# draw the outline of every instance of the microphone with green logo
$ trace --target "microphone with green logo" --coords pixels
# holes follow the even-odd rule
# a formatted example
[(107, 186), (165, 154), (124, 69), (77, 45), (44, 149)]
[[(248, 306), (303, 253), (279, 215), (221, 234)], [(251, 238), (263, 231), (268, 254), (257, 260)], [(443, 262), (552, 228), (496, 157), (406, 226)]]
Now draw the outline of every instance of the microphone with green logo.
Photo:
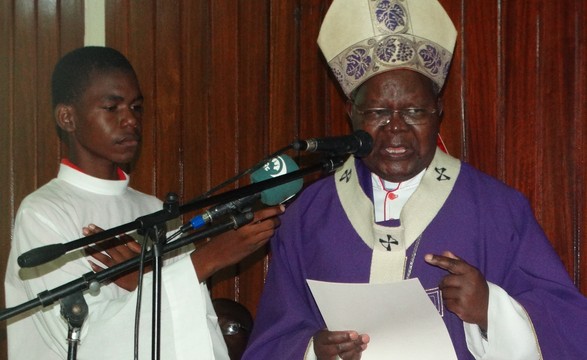
[[(251, 182), (256, 183), (290, 173), (299, 169), (299, 167), (291, 157), (282, 154), (271, 159), (260, 168), (251, 174)], [(301, 189), (303, 185), (303, 179), (297, 179), (290, 182), (265, 190), (261, 194), (261, 203), (272, 206), (280, 204), (288, 200), (297, 194)]]
[[(270, 206), (274, 206), (282, 203), (293, 197), (303, 186), (303, 179), (297, 179), (290, 182), (267, 189), (259, 193), (251, 195), (226, 203), (215, 206), (201, 214), (194, 217), (180, 228), (180, 232), (185, 232), (193, 229), (197, 229), (216, 220), (225, 215), (230, 213), (246, 211), (256, 200), (260, 199), (263, 204)], [(271, 159), (257, 170), (251, 174), (251, 182), (256, 183), (281, 176), (300, 169), (292, 158), (286, 155), (279, 155)]]

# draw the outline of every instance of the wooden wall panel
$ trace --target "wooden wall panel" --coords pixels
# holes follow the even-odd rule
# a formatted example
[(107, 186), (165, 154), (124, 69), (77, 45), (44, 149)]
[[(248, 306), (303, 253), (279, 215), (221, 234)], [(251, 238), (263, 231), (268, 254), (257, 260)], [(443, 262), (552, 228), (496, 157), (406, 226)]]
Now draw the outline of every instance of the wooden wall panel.
[(36, 142), (37, 152), (36, 156), (37, 160), (38, 182), (37, 186), (45, 183), (51, 180), (55, 175), (55, 168), (48, 166), (44, 163), (39, 162), (39, 159), (46, 158), (52, 163), (59, 161), (61, 153), (59, 139), (55, 136), (50, 136), (56, 133), (53, 117), (52, 98), (46, 95), (51, 93), (51, 81), (50, 76), (40, 76), (40, 74), (51, 74), (54, 66), (45, 59), (56, 59), (60, 57), (59, 48), (53, 45), (59, 42), (60, 35), (59, 31), (58, 14), (59, 8), (55, 2), (40, 2), (38, 5), (37, 17), (38, 27), (38, 40), (36, 44), (38, 54), (44, 54), (33, 59), (36, 63), (36, 68), (39, 75), (36, 78), (36, 87), (34, 95), (37, 105), (37, 133)]
[[(209, 156), (211, 160), (209, 167), (211, 176), (212, 186), (219, 184), (228, 179), (238, 172), (239, 159), (241, 155), (238, 132), (241, 121), (239, 114), (239, 73), (238, 65), (240, 41), (236, 41), (241, 20), (239, 16), (238, 6), (231, 0), (211, 1), (210, 16), (213, 20), (211, 24), (211, 41), (208, 47), (204, 48), (211, 58), (212, 67), (209, 88), (209, 116), (208, 120), (211, 139)], [(212, 278), (214, 293), (224, 297), (229, 294), (234, 294), (234, 269), (230, 268)], [(222, 191), (230, 190), (237, 184), (234, 184)], [(226, 154), (219, 158), (212, 154)], [(195, 138), (199, 134), (193, 134)]]
[[(13, 157), (12, 142), (13, 112), (14, 90), (13, 86), (14, 82), (13, 64), (14, 60), (14, 3), (5, 1), (0, 3), (0, 18), (0, 115), (0, 151), (0, 168), (5, 170), (0, 172), (0, 208), (0, 247), (2, 255), (0, 259), (0, 276), (4, 279), (6, 267), (13, 220), (15, 212), (13, 185), (14, 180), (12, 171)], [(0, 358), (5, 358), (7, 350), (5, 321), (0, 327)], [(0, 291), (0, 307), (5, 308), (4, 293), (4, 286)]]
[[(303, 138), (323, 136), (327, 133), (331, 122), (335, 119), (328, 119), (324, 102), (324, 98), (328, 82), (326, 61), (323, 59), (316, 41), (320, 26), (327, 8), (325, 4), (310, 0), (301, 0), (299, 10), (296, 15), (300, 31), (300, 39), (298, 49), (292, 56), (297, 57), (299, 64), (299, 105), (303, 105), (302, 110), (303, 121), (300, 117), (299, 137)], [(347, 129), (339, 135), (349, 133)], [(313, 79), (313, 81), (306, 80)]]
[(181, 141), (183, 145), (182, 163), (180, 171), (183, 178), (183, 188), (184, 200), (191, 200), (202, 193), (211, 186), (209, 170), (210, 159), (209, 155), (210, 147), (208, 115), (208, 88), (210, 80), (209, 72), (211, 67), (211, 60), (208, 55), (210, 50), (209, 5), (206, 1), (189, 2), (183, 2), (181, 7), (182, 39), (182, 46), (180, 50), (181, 60), (181, 86), (182, 110), (181, 117), (182, 127)]
[[(344, 106), (345, 100), (316, 44), (320, 23), (332, 0), (192, 0), (107, 0), (106, 5), (106, 43), (128, 55), (137, 72), (145, 100), (144, 141), (140, 158), (132, 169), (132, 187), (163, 198), (169, 190), (179, 194), (183, 202), (189, 201), (296, 139), (345, 134), (350, 130)], [(578, 287), (587, 295), (587, 236), (584, 229), (587, 222), (586, 174), (587, 150), (587, 2), (571, 0), (491, 1), (441, 0), (460, 33), (444, 97), (443, 137), (451, 154), (521, 190), (528, 197), (539, 220)], [(0, 166), (8, 171), (0, 172), (0, 233), (7, 240), (0, 245), (0, 274), (4, 274), (12, 222), (17, 207), (23, 197), (53, 177), (63, 151), (54, 133), (49, 91), (50, 73), (60, 55), (83, 44), (83, 0), (0, 0)], [(263, 249), (250, 258), (214, 276), (210, 283), (213, 296), (234, 298), (255, 312), (268, 263), (267, 249)], [(311, 155), (290, 153), (303, 166), (315, 160)], [(0, 359), (5, 352), (4, 331), (0, 335)], [(248, 184), (247, 178), (220, 191)], [(307, 177), (309, 183), (316, 175)]]
[(587, 179), (585, 168), (587, 163), (587, 67), (587, 19), (587, 2), (583, 1), (574, 1), (572, 22), (574, 31), (573, 38), (568, 40), (574, 44), (575, 50), (573, 57), (576, 72), (572, 92), (575, 100), (573, 108), (574, 117), (573, 126), (576, 130), (576, 138), (574, 151), (575, 165), (575, 174), (572, 195), (574, 217), (577, 222), (573, 235), (573, 248), (575, 252), (573, 277), (583, 294), (587, 294), (587, 234), (585, 230), (587, 222), (587, 200), (585, 186)]
[[(269, 54), (268, 45), (269, 41), (270, 3), (242, 1), (238, 3), (239, 18), (238, 29), (238, 82), (238, 118), (239, 170), (249, 168), (275, 149), (269, 149), (269, 131), (266, 126), (268, 119), (269, 81)], [(235, 299), (254, 311), (263, 286), (266, 262), (266, 249), (261, 249), (252, 256), (239, 264), (234, 270), (235, 274), (233, 286), (228, 293), (215, 291), (213, 295), (217, 297), (226, 297)], [(248, 183), (244, 178), (239, 184), (244, 185)]]
[(278, 150), (293, 140), (292, 135), (298, 135), (300, 114), (299, 101), (299, 59), (297, 55), (299, 48), (299, 14), (296, 0), (270, 1), (269, 45), (269, 111), (268, 128), (270, 129), (269, 144), (270, 151)]
[[(168, 150), (166, 147), (173, 142), (164, 142), (163, 148), (159, 148), (163, 134), (157, 136), (160, 125), (158, 104), (160, 91), (158, 84), (160, 76), (158, 71), (164, 71), (165, 64), (159, 64), (157, 50), (157, 28), (154, 20), (158, 15), (156, 11), (156, 3), (152, 1), (145, 2), (139, 1), (123, 1), (122, 5), (126, 8), (120, 15), (125, 17), (117, 20), (125, 24), (123, 33), (107, 33), (106, 43), (110, 46), (110, 41), (119, 42), (132, 63), (135, 67), (145, 99), (146, 109), (143, 134), (144, 139), (140, 156), (132, 170), (132, 186), (142, 191), (154, 194), (160, 197), (165, 195), (162, 191), (157, 181), (160, 170), (157, 166), (159, 162), (158, 155), (166, 154)], [(114, 8), (112, 12), (116, 12), (118, 8)], [(173, 191), (171, 188), (163, 191)], [(107, 21), (111, 18), (107, 14)], [(107, 25), (106, 30), (110, 30)]]
[[(561, 18), (573, 19), (574, 8), (562, 2), (545, 2), (541, 3), (538, 34), (540, 44), (537, 54), (538, 63), (537, 86), (538, 90), (535, 119), (540, 120), (533, 124), (539, 129), (539, 157), (537, 162), (538, 199), (533, 205), (540, 210), (538, 218), (545, 228), (546, 234), (553, 241), (555, 248), (566, 265), (569, 273), (573, 273), (573, 259), (575, 255), (573, 235), (575, 226), (572, 203), (575, 195), (572, 190), (575, 177), (574, 157), (576, 132), (573, 126), (573, 111), (575, 107), (573, 93), (576, 70), (573, 59), (575, 45), (571, 40), (574, 33), (573, 21), (550, 22), (551, 14), (558, 14)], [(568, 61), (569, 66), (560, 66)]]
[(31, 188), (38, 187), (36, 167), (39, 161), (36, 153), (37, 145), (37, 131), (38, 111), (35, 100), (32, 106), (23, 106), (21, 99), (37, 92), (36, 80), (38, 75), (36, 60), (39, 55), (35, 41), (37, 28), (35, 21), (34, 26), (29, 26), (31, 19), (35, 20), (36, 15), (36, 7), (34, 2), (15, 2), (14, 13), (14, 34), (15, 40), (14, 57), (15, 61), (13, 65), (15, 102), (13, 109), (13, 116), (12, 140), (14, 144), (18, 146), (14, 155), (18, 157), (18, 166), (13, 167), (13, 177), (19, 181), (14, 181), (13, 186), (14, 195), (17, 200), (14, 205), (18, 207), (21, 199), (30, 192)]
[[(538, 9), (530, 2), (511, 1), (503, 4), (502, 35), (501, 57), (503, 55), (504, 108), (503, 106), (504, 125), (503, 132), (497, 136), (503, 136), (505, 154), (508, 158), (504, 161), (504, 181), (525, 193), (532, 201), (536, 201), (539, 190), (538, 168), (537, 163), (540, 149), (541, 134), (538, 123), (541, 119), (536, 119), (538, 86), (537, 77), (537, 62), (536, 55), (538, 40)], [(540, 218), (540, 209), (536, 209), (536, 215)], [(516, 153), (515, 157), (508, 156)]]
[(462, 24), (462, 10), (463, 6), (461, 1), (440, 1), (440, 2), (451, 17), (460, 35), (454, 50), (451, 66), (451, 71), (447, 78), (443, 92), (444, 113), (440, 133), (449, 153), (453, 156), (460, 158), (465, 152), (465, 141), (463, 141), (464, 122), (463, 115), (463, 83), (464, 69), (462, 51), (464, 44), (461, 32)]
[[(463, 19), (459, 30), (462, 58), (460, 69), (463, 73), (462, 78), (466, 79), (463, 85), (463, 104), (459, 108), (464, 125), (462, 140), (462, 158), (481, 170), (502, 178), (504, 173), (499, 171), (499, 165), (504, 156), (503, 145), (498, 143), (498, 135), (503, 129), (503, 121), (501, 109), (503, 102), (503, 95), (501, 85), (500, 69), (502, 68), (499, 43), (499, 32), (494, 30), (499, 29), (499, 7), (495, 2), (483, 1), (463, 1)], [(452, 118), (445, 120), (444, 127), (454, 125)], [(459, 69), (455, 66), (452, 73)]]
[[(52, 21), (58, 29), (59, 37), (59, 42), (53, 45), (60, 50), (59, 58), (42, 61), (49, 63), (48, 67), (52, 68), (61, 56), (70, 51), (78, 47), (83, 46), (84, 36), (84, 5), (82, 1), (76, 0), (34, 0), (38, 3), (57, 3), (58, 12), (55, 19)], [(18, 2), (18, 0), (3, 0), (6, 1), (13, 1)], [(51, 72), (44, 75), (51, 76)]]
[[(181, 195), (181, 179), (178, 166), (181, 162), (181, 150), (183, 145), (181, 141), (181, 123), (186, 120), (182, 118), (181, 107), (181, 51), (182, 46), (181, 41), (180, 2), (158, 1), (153, 19), (155, 27), (154, 40), (155, 77), (154, 82), (155, 90), (154, 95), (156, 116), (154, 149), (156, 161), (156, 195), (163, 200), (168, 192), (173, 192)], [(136, 19), (143, 26), (141, 17), (137, 15)]]
[[(50, 92), (50, 76), (54, 65), (59, 57), (66, 52), (83, 44), (83, 3), (74, 0), (60, 1), (25, 1), (3, 0), (0, 4), (0, 115), (0, 166), (4, 169), (0, 177), (0, 214), (0, 233), (2, 237), (0, 263), (0, 276), (3, 280), (9, 251), (12, 225), (16, 211), (23, 197), (54, 177), (60, 159), (61, 147), (57, 139), (52, 112)], [(0, 331), (0, 359), (6, 359), (6, 343), (5, 322)], [(4, 287), (0, 292), (2, 306), (4, 306)]]
[[(181, 10), (182, 15), (181, 22), (183, 26), (182, 32), (181, 63), (182, 112), (181, 139), (183, 145), (182, 162), (179, 167), (181, 176), (183, 180), (183, 201), (189, 201), (203, 193), (211, 187), (211, 182), (209, 168), (210, 160), (209, 113), (208, 104), (211, 62), (210, 54), (210, 19), (209, 12), (210, 4), (206, 1), (184, 1)], [(190, 216), (196, 215), (193, 212)]]

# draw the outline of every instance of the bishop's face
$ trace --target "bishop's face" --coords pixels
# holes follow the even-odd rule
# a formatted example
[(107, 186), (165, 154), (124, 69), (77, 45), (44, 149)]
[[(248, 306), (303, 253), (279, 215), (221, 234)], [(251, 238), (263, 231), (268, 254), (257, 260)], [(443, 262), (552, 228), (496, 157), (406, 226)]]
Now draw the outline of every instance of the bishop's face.
[(373, 151), (362, 160), (370, 170), (385, 180), (392, 182), (400, 182), (413, 178), (430, 164), (436, 151), (437, 137), (440, 127), (440, 102), (430, 79), (419, 73), (408, 70), (394, 70), (377, 75), (362, 84), (352, 100), (350, 114), (354, 129), (363, 129), (373, 137)]

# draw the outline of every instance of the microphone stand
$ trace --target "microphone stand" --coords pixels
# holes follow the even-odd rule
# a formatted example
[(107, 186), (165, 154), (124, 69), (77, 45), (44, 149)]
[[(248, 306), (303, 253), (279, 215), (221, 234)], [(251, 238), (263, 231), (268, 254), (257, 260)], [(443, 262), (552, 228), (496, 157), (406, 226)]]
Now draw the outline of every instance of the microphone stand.
[(162, 252), (164, 244), (166, 240), (165, 234), (160, 234), (156, 225), (153, 229), (154, 230), (153, 241), (153, 259), (152, 263), (153, 279), (152, 289), (153, 293), (152, 295), (153, 299), (152, 314), (153, 318), (152, 323), (152, 355), (154, 359), (160, 359), (160, 341), (161, 335), (160, 333), (161, 321), (160, 317), (161, 313), (161, 294), (162, 280), (161, 276), (162, 264)]
[[(235, 229), (245, 224), (237, 222), (236, 217), (232, 216), (234, 220), (223, 226), (217, 226), (218, 232), (210, 230), (198, 232), (194, 235), (186, 236), (166, 245), (165, 231), (161, 231), (166, 222), (188, 212), (222, 202), (228, 202), (259, 193), (267, 189), (287, 183), (317, 171), (330, 172), (342, 165), (344, 157), (334, 155), (317, 164), (280, 176), (262, 181), (243, 187), (203, 199), (189, 202), (179, 207), (177, 195), (169, 193), (162, 210), (138, 218), (134, 221), (95, 234), (66, 243), (49, 245), (33, 249), (21, 255), (18, 259), (18, 264), (22, 267), (34, 267), (55, 259), (68, 252), (112, 237), (128, 231), (136, 230), (140, 232), (151, 231), (153, 243), (153, 247), (146, 257), (153, 262), (153, 334), (152, 353), (153, 359), (158, 359), (160, 355), (160, 343), (161, 281), (160, 274), (162, 266), (161, 254), (178, 248), (195, 240), (213, 236), (233, 228)], [(6, 319), (38, 306), (47, 306), (72, 293), (85, 291), (94, 283), (100, 283), (113, 277), (127, 270), (135, 268), (139, 263), (140, 258), (136, 257), (97, 273), (90, 272), (83, 275), (78, 279), (54, 289), (39, 293), (37, 298), (24, 303), (18, 306), (0, 312), (0, 320)], [(70, 327), (73, 336), (78, 332), (85, 317)], [(248, 211), (249, 218), (247, 222), (252, 220), (253, 214)], [(74, 356), (76, 351), (76, 346), (71, 346)], [(72, 340), (76, 345), (78, 340)]]
[(61, 299), (61, 315), (68, 321), (68, 355), (67, 360), (73, 360), (77, 358), (77, 346), (80, 340), (81, 334), (81, 327), (88, 314), (88, 306), (81, 291), (77, 291)]
[[(82, 292), (91, 288), (95, 288), (97, 284), (107, 281), (129, 270), (135, 269), (142, 259), (138, 256), (96, 273), (90, 271), (79, 278), (50, 290), (46, 290), (38, 294), (37, 298), (28, 301), (17, 306), (0, 311), (0, 320), (6, 320), (24, 312), (40, 306), (46, 307), (62, 299), (62, 313), (68, 322), (69, 328), (69, 344), (68, 359), (75, 359), (80, 330), (88, 311)], [(215, 236), (229, 230), (236, 229), (252, 221), (253, 217), (252, 211), (240, 214), (231, 215), (228, 220), (207, 229), (187, 235), (162, 246), (162, 253), (167, 253), (178, 249), (197, 240)], [(146, 262), (152, 260), (154, 251), (149, 251), (145, 257)]]
[(280, 176), (255, 183), (233, 190), (199, 200), (192, 201), (173, 209), (164, 209), (145, 216), (140, 217), (133, 221), (95, 234), (65, 243), (47, 245), (30, 250), (18, 256), (18, 264), (22, 267), (34, 267), (56, 259), (68, 252), (133, 230), (151, 228), (155, 224), (161, 224), (178, 217), (183, 214), (219, 203), (228, 202), (259, 193), (264, 190), (284, 184), (318, 171), (330, 172), (342, 165), (344, 159), (340, 156), (332, 156), (314, 165)]
[[(152, 266), (153, 277), (152, 292), (153, 303), (152, 310), (152, 355), (154, 359), (160, 359), (160, 344), (161, 336), (160, 332), (161, 326), (161, 298), (162, 278), (161, 274), (163, 263), (162, 257), (166, 240), (165, 229), (165, 223), (161, 224), (154, 224), (151, 229), (142, 229), (150, 232), (153, 245), (152, 250), (153, 255)], [(166, 212), (172, 216), (179, 213), (179, 197), (174, 193), (168, 193), (165, 201), (163, 207)]]

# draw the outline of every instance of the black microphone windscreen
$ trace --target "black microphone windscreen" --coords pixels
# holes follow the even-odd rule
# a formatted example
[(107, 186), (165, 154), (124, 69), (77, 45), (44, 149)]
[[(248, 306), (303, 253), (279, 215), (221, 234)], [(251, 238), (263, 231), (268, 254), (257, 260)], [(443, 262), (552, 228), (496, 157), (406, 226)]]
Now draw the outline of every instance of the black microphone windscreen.
[(355, 157), (364, 157), (370, 154), (372, 150), (373, 143), (373, 139), (371, 135), (367, 132), (363, 130), (356, 130), (353, 134), (360, 142), (359, 148), (355, 153)]

